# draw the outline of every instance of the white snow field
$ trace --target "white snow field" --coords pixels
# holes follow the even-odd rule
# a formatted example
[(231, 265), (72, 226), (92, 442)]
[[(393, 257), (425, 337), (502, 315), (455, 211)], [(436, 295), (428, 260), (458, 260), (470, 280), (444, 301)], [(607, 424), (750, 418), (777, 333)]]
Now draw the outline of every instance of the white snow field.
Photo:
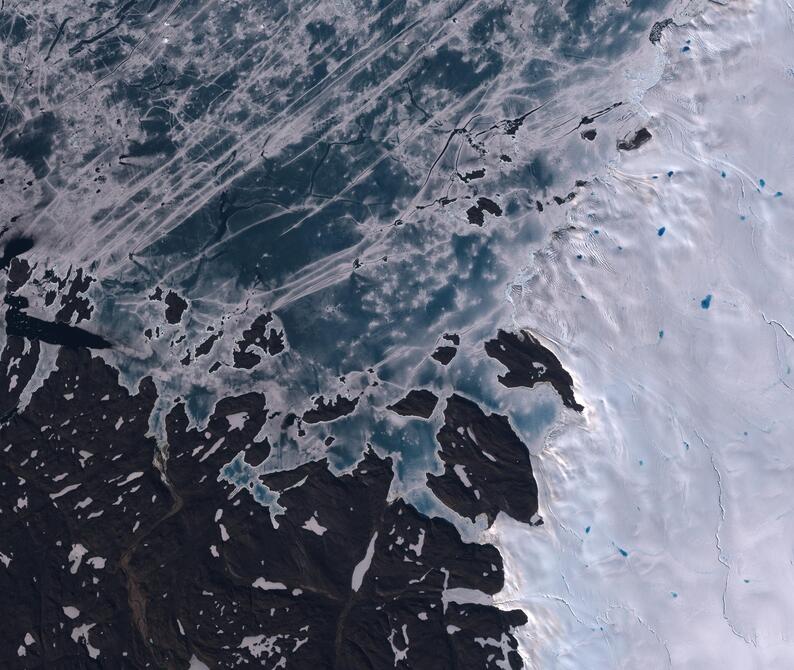
[(645, 124), (654, 139), (603, 167), (588, 196), (568, 213), (568, 229), (532, 258), (510, 292), (517, 324), (541, 334), (575, 378), (577, 397), (587, 408), (583, 417), (565, 413), (535, 461), (545, 526), (530, 529), (501, 516), (489, 534), (504, 552), (509, 582), (496, 601), (527, 610), (531, 623), (519, 632), (529, 668), (617, 668), (794, 669), (794, 207), (794, 10), (787, 0), (762, 0), (709, 5), (704, 13), (686, 25), (665, 28), (661, 43), (668, 61), (661, 79), (641, 100), (648, 117), (625, 118), (626, 133)]

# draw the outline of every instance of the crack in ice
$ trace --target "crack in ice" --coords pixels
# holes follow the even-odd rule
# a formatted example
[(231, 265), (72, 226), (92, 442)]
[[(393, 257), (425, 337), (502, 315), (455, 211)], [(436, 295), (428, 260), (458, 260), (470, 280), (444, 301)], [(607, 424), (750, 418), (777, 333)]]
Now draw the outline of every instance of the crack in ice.
[(718, 491), (718, 502), (720, 510), (720, 518), (715, 531), (715, 540), (718, 560), (726, 569), (724, 584), (722, 595), (722, 612), (723, 618), (730, 629), (735, 636), (741, 639), (747, 644), (751, 644), (751, 642), (746, 636), (739, 632), (730, 620), (727, 611), (727, 593), (731, 571), (731, 567), (727, 559), (722, 543), (721, 532), (726, 516), (726, 511), (723, 499), (723, 486), (721, 473), (719, 469), (712, 449), (696, 429), (695, 434), (705, 449), (709, 457), (712, 468), (716, 476), (716, 480)]

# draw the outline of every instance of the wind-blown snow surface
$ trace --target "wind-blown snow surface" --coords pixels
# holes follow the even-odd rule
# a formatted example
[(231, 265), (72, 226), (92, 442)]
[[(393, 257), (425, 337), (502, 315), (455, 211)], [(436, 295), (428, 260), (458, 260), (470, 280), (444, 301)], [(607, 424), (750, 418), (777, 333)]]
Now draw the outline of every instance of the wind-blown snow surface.
[(643, 99), (654, 141), (610, 163), (568, 220), (574, 227), (530, 259), (525, 273), (510, 290), (517, 321), (547, 337), (575, 378), (580, 401), (588, 407), (583, 418), (567, 416), (549, 435), (536, 467), (545, 526), (530, 530), (501, 516), (492, 531), (506, 557), (509, 582), (500, 599), (530, 613), (530, 624), (522, 631), (531, 668), (794, 668), (792, 540), (794, 536), (792, 374), (794, 323), (792, 288), (794, 165), (792, 158), (794, 91), (793, 10), (785, 0), (716, 4), (686, 27), (666, 29), (661, 42), (670, 60), (660, 81)]

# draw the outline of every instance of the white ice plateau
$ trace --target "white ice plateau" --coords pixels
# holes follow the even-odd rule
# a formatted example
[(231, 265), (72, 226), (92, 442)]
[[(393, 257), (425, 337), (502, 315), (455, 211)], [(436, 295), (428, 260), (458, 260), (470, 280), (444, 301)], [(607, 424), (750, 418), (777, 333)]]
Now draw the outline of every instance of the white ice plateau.
[(661, 44), (668, 62), (660, 79), (641, 99), (654, 140), (604, 166), (588, 193), (567, 215), (572, 228), (536, 253), (510, 291), (517, 323), (542, 335), (574, 377), (584, 416), (564, 415), (551, 432), (535, 461), (544, 526), (531, 529), (501, 516), (488, 535), (504, 552), (509, 581), (496, 602), (526, 610), (531, 621), (521, 632), (524, 658), (530, 668), (794, 668), (794, 513), (794, 430), (792, 361), (794, 357), (794, 207), (794, 35), (794, 8), (785, 0), (713, 4), (687, 25), (665, 29)]

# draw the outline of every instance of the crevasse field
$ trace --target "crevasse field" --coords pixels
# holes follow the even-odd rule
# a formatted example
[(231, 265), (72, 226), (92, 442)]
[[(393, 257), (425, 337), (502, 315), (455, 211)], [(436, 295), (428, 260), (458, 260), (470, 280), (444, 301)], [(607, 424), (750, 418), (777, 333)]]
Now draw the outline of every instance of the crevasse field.
[(792, 298), (794, 155), (794, 11), (787, 1), (713, 3), (690, 22), (667, 28), (661, 40), (665, 62), (626, 123), (641, 119), (655, 139), (636, 152), (622, 154), (597, 171), (586, 198), (566, 214), (566, 231), (535, 252), (508, 292), (516, 322), (543, 335), (573, 375), (586, 410), (582, 417), (566, 415), (554, 426), (535, 455), (544, 527), (528, 529), (502, 516), (489, 533), (506, 555), (508, 583), (496, 600), (527, 610), (531, 623), (519, 633), (529, 668), (794, 668), (794, 590), (793, 413), (794, 302)]

